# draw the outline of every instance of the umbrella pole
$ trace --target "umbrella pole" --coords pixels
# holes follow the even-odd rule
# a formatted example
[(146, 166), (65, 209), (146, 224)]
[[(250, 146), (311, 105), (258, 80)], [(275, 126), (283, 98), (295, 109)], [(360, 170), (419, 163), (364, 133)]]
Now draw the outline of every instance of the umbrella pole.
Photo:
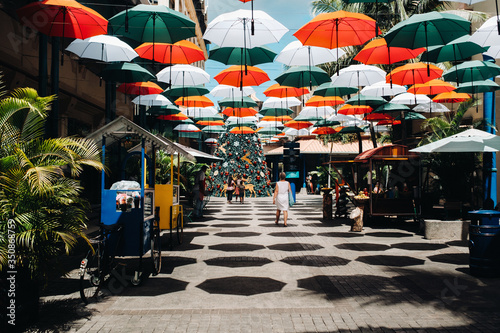
[(500, 36), (500, 19), (498, 18), (499, 12), (498, 4), (498, 0), (496, 0), (495, 3), (496, 7), (497, 21), (497, 27), (498, 33)]
[(428, 44), (427, 27), (427, 22), (424, 22), (425, 39), (427, 63), (427, 75), (429, 78), (430, 74), (430, 67), (428, 59)]
[(126, 3), (125, 16), (125, 32), (128, 33), (129, 31), (129, 25), (128, 18), (129, 20), (128, 13), (128, 9), (129, 5), (127, 1)]
[(252, 14), (251, 23), (251, 34), (253, 37), (255, 28), (254, 26), (254, 22), (253, 7), (253, 0), (251, 2), (251, 16)]
[(375, 28), (375, 37), (378, 37), (379, 35), (378, 30), (379, 32), (378, 25), (378, 0), (376, 0), (375, 3), (376, 7)]
[(339, 69), (340, 65), (339, 63), (338, 46), (338, 37), (339, 33), (338, 30), (339, 20), (337, 19), (335, 19), (336, 23), (336, 46), (337, 60), (336, 58), (337, 64), (337, 76), (339, 76)]
[(153, 14), (153, 36), (152, 41), (153, 39), (152, 48), (152, 58), (151, 65), (154, 66), (154, 60), (155, 54), (154, 50), (155, 42), (155, 28), (156, 14)]

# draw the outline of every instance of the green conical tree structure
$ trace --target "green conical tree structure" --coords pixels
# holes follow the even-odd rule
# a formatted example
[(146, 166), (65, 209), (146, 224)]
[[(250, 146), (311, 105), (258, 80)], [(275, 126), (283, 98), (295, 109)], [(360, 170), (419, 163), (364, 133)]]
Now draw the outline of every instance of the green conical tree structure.
[(263, 152), (261, 141), (256, 134), (243, 134), (223, 133), (219, 135), (217, 147), (214, 155), (224, 159), (217, 163), (211, 165), (211, 175), (212, 186), (207, 190), (211, 191), (212, 195), (221, 197), (226, 195), (227, 179), (230, 174), (236, 180), (236, 175), (240, 174), (245, 183), (245, 197), (263, 197), (272, 195), (273, 189), (270, 184), (270, 172), (267, 167)]

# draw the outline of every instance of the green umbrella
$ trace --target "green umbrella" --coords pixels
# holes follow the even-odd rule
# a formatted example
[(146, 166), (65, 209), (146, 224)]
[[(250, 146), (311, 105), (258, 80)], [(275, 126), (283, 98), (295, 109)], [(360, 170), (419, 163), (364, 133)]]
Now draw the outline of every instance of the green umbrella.
[(292, 110), (288, 108), (263, 108), (258, 112), (264, 116), (282, 116), (289, 115), (293, 113), (293, 110)]
[(207, 126), (202, 129), (202, 132), (209, 133), (222, 133), (226, 132), (226, 128), (223, 126)]
[(382, 105), (388, 102), (384, 99), (380, 97), (374, 96), (368, 96), (360, 94), (356, 94), (358, 95), (352, 97), (345, 102), (345, 104), (356, 105), (367, 105), (376, 108), (381, 105)]
[(174, 101), (175, 100), (179, 97), (196, 96), (201, 96), (209, 93), (210, 91), (206, 88), (202, 86), (173, 86), (173, 87), (166, 89), (164, 92), (160, 93), (166, 97), (172, 97)]
[(217, 61), (227, 65), (247, 65), (254, 66), (259, 64), (268, 63), (273, 61), (277, 54), (269, 48), (264, 46), (249, 48), (233, 47), (216, 47), (212, 48), (209, 52), (209, 59)]
[(151, 116), (170, 115), (177, 114), (181, 112), (181, 111), (177, 106), (173, 105), (166, 105), (164, 106), (153, 106), (146, 110), (146, 114)]
[(213, 121), (224, 120), (224, 119), (221, 115), (217, 114), (216, 115), (210, 116), (198, 117), (194, 117), (195, 120), (200, 121)]
[(294, 120), (299, 121), (316, 121), (325, 120), (324, 118), (318, 115), (311, 115), (313, 114), (307, 115), (303, 115), (299, 113), (299, 115), (298, 116), (294, 118)]
[(237, 97), (235, 98), (227, 97), (223, 99), (218, 102), (221, 107), (245, 108), (251, 107), (255, 107), (258, 105), (257, 104), (252, 98), (245, 96), (241, 97)]
[[(475, 81), (487, 80), (488, 79), (500, 75), (500, 66), (497, 65), (491, 62), (475, 60), (471, 61), (468, 61), (456, 66), (453, 68), (448, 70), (443, 73), (443, 77), (446, 81), (450, 81), (457, 80), (457, 83), (468, 82), (474, 82), (475, 86)], [(461, 86), (462, 84), (458, 85)]]
[(174, 43), (181, 40), (196, 36), (195, 27), (195, 22), (182, 13), (169, 8), (163, 5), (151, 5), (139, 4), (130, 9), (123, 10), (109, 19), (109, 26), (113, 35), (119, 35), (142, 43), (147, 42), (151, 42)]
[(316, 88), (313, 94), (314, 95), (326, 97), (334, 96), (338, 96), (338, 97), (347, 95), (352, 94), (358, 91), (359, 89), (355, 87), (339, 86), (331, 82), (327, 82), (320, 85), (320, 86)]
[[(427, 118), (419, 113), (413, 112), (406, 112), (404, 116), (404, 120), (412, 120), (425, 119)], [(395, 118), (397, 120), (401, 120), (401, 116), (400, 115)]]
[(477, 81), (469, 82), (461, 84), (460, 85), (455, 91), (455, 92), (475, 94), (477, 93), (492, 92), (497, 90), (500, 89), (500, 86), (493, 81), (489, 80), (480, 80), (482, 81)]
[(101, 74), (101, 78), (106, 81), (121, 82), (125, 83), (136, 82), (145, 82), (151, 80), (155, 80), (156, 78), (154, 75), (144, 68), (134, 63), (114, 63), (105, 67)]
[(274, 135), (279, 134), (283, 132), (283, 130), (271, 127), (265, 127), (260, 130), (259, 129), (256, 133), (260, 135)]
[(458, 38), (470, 34), (470, 28), (471, 22), (457, 15), (439, 12), (434, 12), (436, 11), (422, 14), (416, 14), (405, 20), (398, 23), (385, 34), (384, 38), (390, 47), (403, 47), (413, 49), (424, 47), (428, 48), (429, 46), (444, 45)]
[(313, 127), (328, 127), (340, 125), (340, 122), (338, 121), (329, 120), (325, 119), (321, 119), (323, 120), (320, 120), (313, 125)]
[(327, 82), (331, 82), (330, 76), (323, 70), (317, 67), (313, 66), (298, 66), (290, 68), (274, 79), (282, 86), (289, 86), (299, 88), (309, 86), (310, 90), (312, 90), (312, 86), (318, 86), (322, 84)]
[(441, 45), (429, 47), (427, 51), (422, 54), (421, 59), (432, 62), (437, 63), (447, 61), (457, 61), (467, 59), (476, 54), (483, 53), (487, 51), (488, 47), (484, 48), (473, 42), (469, 42), (470, 35), (465, 35), (454, 40), (445, 45)]
[(379, 113), (398, 112), (408, 112), (412, 110), (407, 106), (402, 104), (393, 103), (389, 102), (387, 103), (382, 105), (376, 108), (373, 112), (374, 113)]
[(229, 129), (235, 127), (244, 127), (242, 126), (250, 127), (255, 130), (256, 126), (255, 122), (245, 121), (242, 120), (241, 122), (227, 123), (225, 126)]

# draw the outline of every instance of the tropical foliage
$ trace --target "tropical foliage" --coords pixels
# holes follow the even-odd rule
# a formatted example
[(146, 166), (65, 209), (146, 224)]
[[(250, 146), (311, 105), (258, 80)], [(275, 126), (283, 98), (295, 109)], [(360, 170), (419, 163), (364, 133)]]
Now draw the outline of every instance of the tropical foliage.
[(53, 260), (62, 254), (69, 253), (80, 237), (85, 238), (87, 202), (79, 197), (82, 189), (77, 179), (86, 165), (101, 170), (103, 165), (99, 162), (100, 150), (93, 141), (73, 137), (44, 139), (44, 127), (53, 97), (40, 97), (34, 89), (21, 87), (8, 96), (2, 91), (0, 103), (0, 271), (6, 270), (9, 258), (8, 247), (8, 233), (14, 231), (16, 269), (28, 272), (33, 280), (44, 281), (49, 273), (61, 268)]

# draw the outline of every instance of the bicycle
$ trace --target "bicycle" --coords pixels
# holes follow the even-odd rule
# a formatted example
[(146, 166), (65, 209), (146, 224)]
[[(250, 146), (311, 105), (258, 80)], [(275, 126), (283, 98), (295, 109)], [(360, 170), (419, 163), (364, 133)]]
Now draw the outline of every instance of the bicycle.
[[(100, 223), (99, 234), (97, 237), (90, 240), (93, 249), (89, 250), (87, 256), (81, 261), (79, 271), (80, 281), (79, 285), (80, 289), (80, 295), (84, 303), (88, 304), (91, 299), (97, 299), (101, 296), (105, 282), (109, 277), (111, 273), (115, 268), (115, 253), (121, 241), (122, 235), (123, 225), (119, 224), (107, 225)], [(117, 233), (116, 243), (114, 249), (108, 254), (109, 249), (107, 243), (112, 233)]]

